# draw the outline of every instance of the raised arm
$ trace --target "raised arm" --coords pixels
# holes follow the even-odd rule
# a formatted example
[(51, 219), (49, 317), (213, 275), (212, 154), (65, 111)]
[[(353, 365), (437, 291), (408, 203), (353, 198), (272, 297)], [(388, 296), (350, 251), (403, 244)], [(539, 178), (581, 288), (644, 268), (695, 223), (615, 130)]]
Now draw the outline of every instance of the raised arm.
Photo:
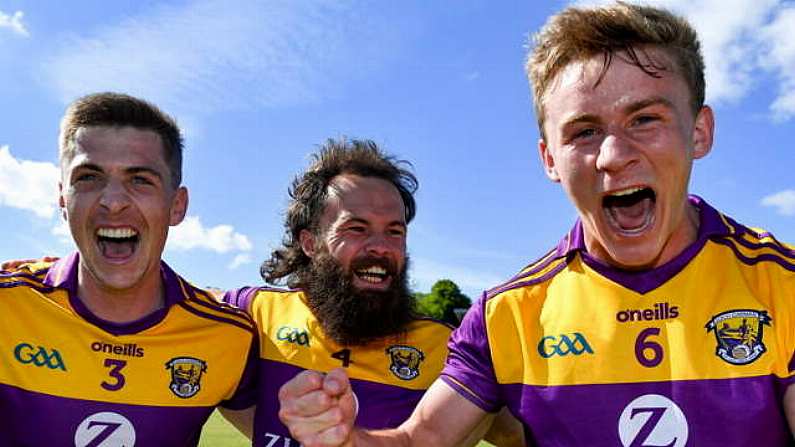
[(795, 385), (790, 385), (785, 393), (784, 398), (784, 409), (791, 433), (795, 436)]
[(355, 446), (360, 447), (404, 447), (423, 446), (454, 447), (475, 442), (469, 436), (488, 414), (459, 394), (439, 379), (430, 387), (409, 419), (395, 430), (367, 431), (353, 428), (356, 406), (348, 379), (343, 370), (334, 370), (325, 377), (318, 373), (304, 372), (283, 386), (280, 392), (281, 409), (280, 418), (290, 430), (293, 437), (305, 447)]

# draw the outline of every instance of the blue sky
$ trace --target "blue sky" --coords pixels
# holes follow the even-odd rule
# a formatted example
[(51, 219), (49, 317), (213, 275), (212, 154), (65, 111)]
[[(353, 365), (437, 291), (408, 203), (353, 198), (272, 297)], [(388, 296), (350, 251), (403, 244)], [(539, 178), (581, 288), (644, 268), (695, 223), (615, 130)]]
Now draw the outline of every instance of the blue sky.
[[(308, 164), (308, 155), (326, 138), (344, 136), (373, 139), (388, 151), (412, 162), (419, 180), (418, 214), (409, 231), (413, 286), (424, 292), (440, 277), (455, 280), (470, 297), (501, 282), (551, 247), (571, 225), (576, 214), (560, 189), (543, 175), (537, 153), (538, 133), (523, 65), (528, 36), (568, 2), (462, 0), (457, 2), (275, 1), (103, 1), (37, 2), (0, 0), (0, 233), (0, 259), (68, 254), (74, 248), (56, 209), (58, 122), (68, 101), (87, 93), (112, 89), (147, 98), (177, 118), (186, 135), (184, 181), (192, 193), (188, 220), (172, 231), (164, 258), (178, 271), (198, 285), (224, 288), (261, 284), (257, 266), (280, 241), (288, 182)], [(795, 152), (792, 141), (795, 116), (795, 0), (672, 0), (659, 2), (689, 17), (701, 33), (708, 69), (708, 102), (716, 109), (717, 135), (713, 153), (696, 163), (690, 189), (740, 221), (769, 230), (785, 241), (795, 241)]]

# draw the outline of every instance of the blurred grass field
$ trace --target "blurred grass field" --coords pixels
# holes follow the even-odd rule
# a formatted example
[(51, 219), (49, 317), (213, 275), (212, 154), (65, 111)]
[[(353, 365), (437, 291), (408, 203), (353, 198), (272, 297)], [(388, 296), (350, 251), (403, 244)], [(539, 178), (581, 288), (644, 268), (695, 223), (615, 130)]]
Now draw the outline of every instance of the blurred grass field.
[[(208, 421), (203, 430), (199, 446), (202, 447), (246, 447), (251, 445), (243, 436), (216, 411), (214, 411)], [(482, 442), (476, 447), (492, 447), (491, 443)]]

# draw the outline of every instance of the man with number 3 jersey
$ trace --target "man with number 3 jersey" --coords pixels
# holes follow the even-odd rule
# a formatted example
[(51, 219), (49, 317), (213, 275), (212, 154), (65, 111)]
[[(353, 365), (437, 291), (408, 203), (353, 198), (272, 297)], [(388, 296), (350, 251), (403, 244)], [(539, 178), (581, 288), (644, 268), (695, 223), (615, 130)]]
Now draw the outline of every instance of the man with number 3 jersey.
[(177, 275), (160, 259), (169, 229), (184, 218), (188, 201), (187, 190), (181, 184), (182, 137), (174, 121), (153, 105), (125, 94), (104, 93), (85, 96), (70, 105), (61, 123), (59, 205), (77, 246), (77, 252), (55, 263), (33, 263), (12, 272), (0, 272), (0, 407), (0, 446), (196, 446), (206, 418), (218, 404), (231, 410), (245, 409), (254, 403), (256, 326), (243, 311), (221, 303)]
[[(552, 17), (538, 36), (527, 64), (540, 131), (539, 151), (547, 177), (560, 184), (580, 216), (574, 226), (552, 250), (504, 284), (490, 290), (471, 309), (451, 339), (449, 359), (439, 381), (433, 385), (410, 419), (396, 430), (372, 432), (351, 429), (347, 379), (342, 373), (327, 376), (317, 388), (300, 376), (282, 388), (282, 418), (305, 447), (339, 445), (350, 440), (354, 446), (454, 446), (486, 414), (505, 406), (524, 423), (528, 443), (541, 446), (793, 446), (795, 399), (795, 250), (766, 232), (742, 225), (687, 192), (692, 163), (712, 150), (714, 124), (712, 110), (704, 104), (703, 62), (696, 33), (685, 20), (661, 9), (620, 3), (596, 8), (571, 7)], [(322, 391), (331, 399), (311, 398)]]

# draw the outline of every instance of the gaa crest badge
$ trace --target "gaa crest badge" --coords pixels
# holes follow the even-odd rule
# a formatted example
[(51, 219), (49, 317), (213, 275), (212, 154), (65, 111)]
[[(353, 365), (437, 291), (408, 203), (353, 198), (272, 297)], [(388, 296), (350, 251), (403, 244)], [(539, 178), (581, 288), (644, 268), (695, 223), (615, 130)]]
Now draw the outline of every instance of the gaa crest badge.
[(707, 323), (706, 328), (708, 332), (714, 332), (717, 342), (716, 355), (728, 363), (735, 365), (743, 365), (752, 363), (766, 351), (763, 341), (763, 326), (770, 325), (772, 320), (766, 311), (742, 310), (731, 310), (720, 314), (714, 317)]
[(166, 369), (170, 370), (171, 375), (170, 390), (177, 396), (181, 398), (189, 398), (197, 394), (201, 387), (201, 379), (202, 375), (207, 369), (207, 365), (205, 361), (191, 357), (177, 357), (170, 360), (166, 363)]
[(390, 359), (390, 371), (397, 377), (403, 380), (412, 380), (420, 374), (419, 368), (420, 364), (424, 359), (424, 354), (418, 349), (410, 346), (400, 345), (393, 345), (385, 350)]

